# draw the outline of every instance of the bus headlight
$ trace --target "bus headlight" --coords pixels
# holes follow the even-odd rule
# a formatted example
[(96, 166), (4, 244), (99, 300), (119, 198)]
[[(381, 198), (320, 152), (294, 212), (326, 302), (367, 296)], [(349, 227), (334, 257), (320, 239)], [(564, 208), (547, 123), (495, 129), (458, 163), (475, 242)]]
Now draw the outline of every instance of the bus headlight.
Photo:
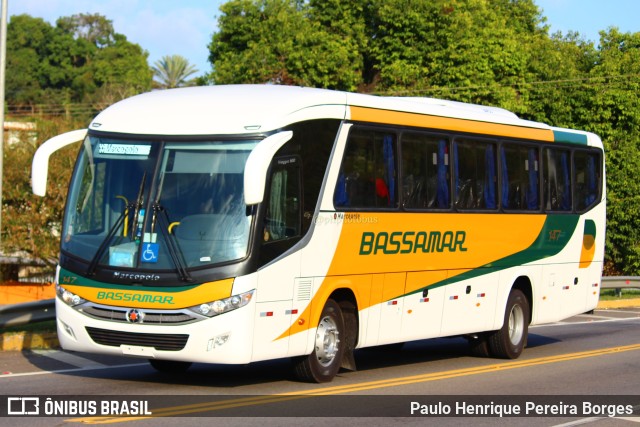
[(60, 285), (56, 284), (56, 292), (59, 298), (63, 301), (70, 306), (75, 306), (86, 302), (86, 300), (75, 294), (67, 290)]
[(190, 310), (198, 314), (211, 317), (225, 313), (247, 305), (251, 300), (255, 290), (250, 290), (252, 291), (232, 296), (226, 299), (218, 300), (208, 303), (204, 303), (197, 306), (189, 307)]

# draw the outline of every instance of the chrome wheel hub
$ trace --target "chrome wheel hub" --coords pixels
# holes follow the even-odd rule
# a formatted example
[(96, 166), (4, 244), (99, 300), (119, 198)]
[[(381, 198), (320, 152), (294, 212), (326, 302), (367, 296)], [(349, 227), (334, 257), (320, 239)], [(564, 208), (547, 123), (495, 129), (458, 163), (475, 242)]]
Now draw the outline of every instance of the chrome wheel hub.
[(330, 365), (334, 360), (339, 349), (339, 332), (336, 324), (331, 317), (327, 316), (321, 319), (316, 332), (315, 347), (315, 353), (319, 363), (324, 366)]
[(525, 322), (523, 310), (520, 305), (514, 305), (511, 310), (509, 315), (508, 326), (509, 330), (508, 330), (510, 342), (514, 345), (519, 344), (523, 338), (524, 332), (524, 322)]

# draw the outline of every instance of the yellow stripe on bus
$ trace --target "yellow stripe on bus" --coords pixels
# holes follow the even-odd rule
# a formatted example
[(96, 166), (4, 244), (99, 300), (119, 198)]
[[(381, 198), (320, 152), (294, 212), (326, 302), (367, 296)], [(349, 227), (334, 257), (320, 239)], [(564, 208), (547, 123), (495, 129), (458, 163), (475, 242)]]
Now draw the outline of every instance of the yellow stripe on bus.
[[(361, 213), (344, 222), (337, 248), (327, 274), (312, 301), (288, 330), (284, 331), (276, 340), (316, 327), (326, 300), (336, 289), (351, 289), (354, 293), (360, 311), (380, 303), (427, 287), (450, 277), (454, 277), (517, 253), (530, 247), (539, 235), (546, 220), (546, 215), (509, 215), (471, 214), (467, 215), (403, 213), (401, 222), (397, 213)], [(448, 231), (451, 237), (447, 245), (443, 237)], [(456, 241), (456, 232), (464, 234), (464, 239), (460, 238)], [(407, 280), (405, 272), (411, 272), (411, 280)], [(379, 238), (380, 233), (386, 233), (387, 237)], [(397, 239), (390, 243), (394, 232)], [(429, 239), (435, 233), (438, 238)]]
[(149, 291), (139, 288), (133, 289), (120, 289), (80, 286), (60, 283), (65, 289), (89, 301), (114, 306), (169, 310), (189, 307), (230, 297), (234, 279), (226, 279), (221, 281), (209, 282), (183, 291), (173, 292)]
[(420, 114), (351, 106), (351, 119), (357, 121), (437, 129), (442, 130), (476, 133), (497, 136), (531, 139), (550, 142), (554, 141), (553, 131), (549, 129), (540, 129), (485, 122)]

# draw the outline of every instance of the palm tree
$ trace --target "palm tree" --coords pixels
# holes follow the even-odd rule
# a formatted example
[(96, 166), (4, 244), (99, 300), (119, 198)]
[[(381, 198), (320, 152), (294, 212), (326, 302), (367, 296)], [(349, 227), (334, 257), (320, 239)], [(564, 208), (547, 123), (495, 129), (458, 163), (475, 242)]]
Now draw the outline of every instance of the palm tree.
[(194, 79), (190, 80), (187, 80), (188, 77), (198, 72), (194, 65), (189, 64), (187, 59), (180, 55), (167, 55), (162, 57), (162, 59), (155, 62), (152, 68), (156, 79), (154, 82), (158, 87), (167, 89), (185, 86), (189, 86), (194, 84)]

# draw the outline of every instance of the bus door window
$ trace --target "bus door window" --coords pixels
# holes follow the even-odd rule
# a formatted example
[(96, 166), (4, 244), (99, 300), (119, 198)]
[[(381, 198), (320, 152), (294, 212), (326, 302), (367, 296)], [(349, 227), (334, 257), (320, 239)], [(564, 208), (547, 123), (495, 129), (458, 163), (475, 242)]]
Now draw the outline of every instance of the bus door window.
[(300, 239), (302, 231), (302, 204), (301, 159), (297, 156), (276, 157), (272, 165), (268, 187), (268, 195), (265, 199), (265, 213), (263, 225), (261, 230), (262, 234), (261, 265), (265, 264), (283, 253)]
[(448, 143), (446, 139), (436, 136), (423, 133), (405, 133), (402, 137), (403, 202), (404, 208), (413, 209), (449, 209), (449, 166)]
[(570, 163), (569, 164), (570, 155), (570, 151), (565, 149), (548, 149), (545, 149), (545, 170), (544, 175), (545, 197), (545, 209), (552, 211), (571, 211), (572, 207), (571, 192)]
[(394, 208), (398, 206), (396, 184), (397, 177), (396, 158), (396, 136), (387, 132), (376, 131), (368, 129), (354, 128), (349, 136), (334, 196), (334, 203), (336, 207), (370, 208)]

